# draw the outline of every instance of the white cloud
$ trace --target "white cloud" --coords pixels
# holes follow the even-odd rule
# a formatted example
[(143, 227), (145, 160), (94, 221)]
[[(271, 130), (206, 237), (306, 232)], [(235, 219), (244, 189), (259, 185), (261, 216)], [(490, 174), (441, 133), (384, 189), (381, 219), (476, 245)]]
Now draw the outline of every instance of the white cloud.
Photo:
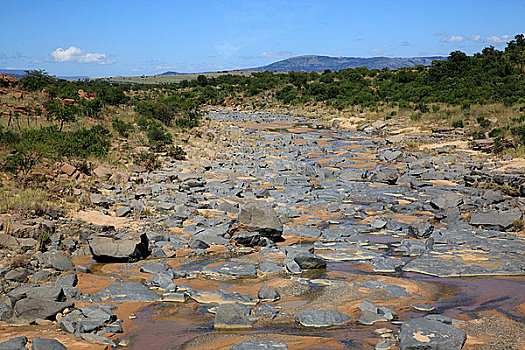
[(454, 35), (449, 37), (444, 37), (440, 39), (440, 42), (449, 42), (453, 43), (462, 42), (468, 40), (468, 38), (461, 36)]
[(481, 39), (481, 36), (479, 35), (471, 35), (471, 40), (473, 41), (477, 41)]
[(434, 36), (447, 36), (448, 34), (447, 32), (443, 31), (438, 31), (434, 33)]
[(379, 49), (371, 49), (370, 52), (375, 55), (384, 55), (387, 53), (383, 50)]
[(410, 46), (410, 43), (408, 41), (404, 41), (399, 45), (404, 46)]
[(282, 51), (278, 52), (266, 51), (267, 52), (263, 52), (257, 57), (264, 58), (282, 58), (287, 57), (292, 55), (292, 52), (290, 51)]
[(109, 64), (114, 63), (114, 60), (109, 59), (106, 54), (100, 53), (89, 53), (82, 50), (76, 47), (72, 46), (67, 49), (58, 48), (49, 54), (53, 57), (54, 62), (62, 63), (65, 62), (87, 63), (104, 64)]
[(494, 36), (490, 36), (485, 39), (484, 40), (485, 43), (498, 44), (504, 44), (511, 40), (513, 38), (509, 35), (504, 35), (500, 36), (492, 35)]

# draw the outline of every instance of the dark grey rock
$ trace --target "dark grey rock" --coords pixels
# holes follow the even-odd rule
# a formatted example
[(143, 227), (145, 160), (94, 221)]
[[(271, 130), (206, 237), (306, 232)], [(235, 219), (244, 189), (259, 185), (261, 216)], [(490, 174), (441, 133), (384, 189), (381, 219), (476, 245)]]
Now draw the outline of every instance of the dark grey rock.
[(146, 264), (141, 266), (140, 268), (140, 272), (148, 273), (153, 274), (170, 271), (171, 267), (171, 266), (165, 263), (155, 263), (153, 264)]
[(13, 313), (13, 311), (11, 307), (2, 301), (0, 301), (0, 321), (5, 321), (12, 317)]
[(259, 246), (261, 242), (261, 235), (257, 232), (241, 232), (236, 234), (232, 237), (233, 241), (234, 239), (238, 244), (246, 246), (251, 247)]
[(67, 274), (69, 275), (60, 276), (57, 280), (55, 284), (55, 285), (63, 287), (74, 287), (77, 285), (78, 281), (77, 275), (75, 274)]
[(327, 263), (326, 262), (323, 258), (317, 255), (307, 252), (303, 252), (294, 256), (293, 259), (300, 267), (302, 269), (314, 269), (325, 268)]
[(31, 321), (37, 319), (54, 319), (57, 313), (62, 312), (66, 308), (73, 307), (74, 304), (70, 302), (58, 302), (50, 300), (45, 299), (41, 299), (25, 298), (17, 301), (14, 307), (14, 316), (19, 319), (27, 320)]
[(25, 283), (28, 279), (28, 274), (26, 270), (24, 269), (15, 269), (9, 271), (5, 274), (3, 278), (6, 280), (11, 281), (20, 282)]
[(121, 207), (116, 210), (115, 215), (118, 217), (126, 217), (130, 215), (132, 211), (130, 207)]
[(151, 302), (161, 300), (160, 296), (141, 283), (129, 282), (127, 283), (120, 283), (109, 286), (92, 295), (92, 299), (95, 300), (107, 302), (130, 302), (134, 301)]
[(28, 348), (25, 346), (28, 342), (28, 338), (25, 336), (18, 336), (20, 337), (15, 337), (1, 343), (0, 344), (0, 350), (25, 350)]
[(280, 294), (275, 288), (265, 285), (263, 286), (262, 286), (258, 292), (258, 298), (263, 301), (275, 301), (280, 299)]
[(35, 337), (37, 338), (33, 338), (32, 343), (32, 349), (35, 350), (67, 350), (67, 349), (63, 344), (58, 341), (54, 339), (50, 339)]
[(476, 212), (471, 215), (470, 224), (474, 226), (480, 226), (486, 229), (492, 229), (501, 231), (505, 231), (513, 228), (513, 223), (522, 218), (523, 214), (522, 210), (517, 208), (513, 209), (499, 212), (495, 210), (492, 210), (485, 213), (483, 212)]
[(462, 197), (452, 192), (446, 192), (444, 194), (432, 199), (430, 202), (431, 206), (436, 209), (442, 210), (446, 210), (448, 208), (453, 207), (457, 207), (462, 201)]
[(240, 224), (245, 226), (248, 230), (259, 232), (261, 236), (266, 237), (274, 241), (281, 240), (283, 229), (283, 225), (274, 209), (267, 206), (256, 203), (251, 203), (242, 208), (239, 214), (238, 220)]
[(409, 225), (408, 230), (408, 237), (416, 238), (420, 239), (425, 238), (431, 237), (430, 236), (434, 230), (434, 226), (428, 222), (426, 221), (422, 222), (418, 222), (416, 221)]
[(252, 323), (245, 313), (243, 309), (239, 304), (235, 303), (229, 303), (225, 304), (221, 304), (217, 309), (214, 321), (214, 329), (235, 329), (250, 328), (252, 327)]
[(391, 185), (393, 185), (397, 183), (398, 177), (397, 173), (389, 171), (377, 171), (370, 177), (370, 181), (372, 182), (376, 182), (385, 183)]
[(334, 310), (308, 310), (303, 312), (296, 316), (297, 322), (306, 327), (328, 327), (338, 325), (342, 325), (346, 322), (350, 320), (350, 317), (347, 315)]
[(418, 350), (422, 349), (435, 350), (457, 350), (461, 349), (466, 339), (466, 333), (462, 330), (450, 325), (438, 321), (425, 318), (419, 318), (403, 323), (399, 336), (399, 344), (400, 350)]

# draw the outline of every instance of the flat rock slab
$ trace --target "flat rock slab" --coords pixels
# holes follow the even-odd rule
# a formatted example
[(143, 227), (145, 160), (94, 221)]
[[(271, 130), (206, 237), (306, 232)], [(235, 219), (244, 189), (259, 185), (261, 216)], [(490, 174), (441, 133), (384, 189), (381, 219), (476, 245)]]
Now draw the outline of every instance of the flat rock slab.
[(521, 210), (516, 208), (511, 210), (499, 212), (494, 210), (485, 213), (481, 212), (476, 212), (471, 215), (470, 224), (474, 226), (480, 226), (486, 229), (492, 229), (501, 231), (505, 231), (512, 228), (515, 221), (521, 219), (523, 214)]
[(269, 340), (267, 341), (260, 341), (246, 342), (235, 344), (229, 348), (231, 350), (287, 350), (288, 348), (287, 344), (283, 342), (277, 341)]
[(333, 310), (309, 310), (299, 314), (296, 318), (297, 322), (306, 327), (328, 327), (338, 325), (342, 325), (346, 322), (350, 320), (349, 316), (340, 312)]
[(199, 303), (206, 304), (218, 304), (233, 303), (237, 303), (250, 306), (254, 306), (257, 304), (257, 300), (254, 299), (249, 296), (237, 293), (219, 290), (220, 291), (202, 291), (193, 290), (189, 291), (189, 297)]
[(403, 323), (399, 336), (399, 348), (402, 350), (418, 350), (422, 349), (435, 350), (452, 350), (461, 349), (466, 339), (466, 335), (464, 331), (453, 326), (438, 321), (425, 318), (419, 318)]
[(471, 249), (466, 247), (453, 249), (449, 248), (440, 248), (437, 250), (427, 251), (417, 258), (405, 265), (402, 270), (406, 272), (415, 272), (440, 277), (451, 277), (489, 275), (525, 275), (525, 254), (521, 251), (512, 252), (508, 251), (488, 251)]
[(255, 264), (228, 263), (224, 263), (216, 267), (206, 267), (202, 269), (202, 273), (210, 274), (208, 273), (214, 274), (231, 277), (257, 277), (257, 269)]
[(326, 251), (316, 252), (317, 255), (323, 258), (328, 261), (333, 262), (356, 261), (369, 260), (383, 256), (381, 254), (365, 249), (361, 249), (357, 248), (347, 251), (336, 251), (330, 252)]
[(146, 286), (140, 283), (132, 282), (127, 283), (119, 283), (107, 287), (92, 295), (92, 299), (104, 302), (153, 302), (158, 301), (162, 298)]

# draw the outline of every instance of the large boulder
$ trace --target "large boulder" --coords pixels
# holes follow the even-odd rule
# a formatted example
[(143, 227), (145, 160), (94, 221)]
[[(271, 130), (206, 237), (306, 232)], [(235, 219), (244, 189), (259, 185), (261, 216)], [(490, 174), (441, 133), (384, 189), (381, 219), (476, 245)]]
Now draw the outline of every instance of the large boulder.
[(403, 323), (399, 336), (399, 348), (402, 350), (417, 350), (421, 349), (430, 350), (452, 350), (461, 349), (466, 339), (466, 332), (453, 326), (436, 320), (430, 319), (427, 317), (415, 319)]
[(111, 285), (92, 295), (92, 299), (95, 301), (106, 302), (153, 302), (161, 299), (159, 295), (149, 288), (141, 283), (135, 282), (129, 282), (127, 283), (120, 283)]
[(278, 215), (274, 209), (270, 207), (256, 203), (251, 203), (242, 208), (239, 214), (238, 220), (240, 224), (246, 227), (250, 231), (257, 231), (261, 236), (266, 237), (274, 241), (282, 240), (283, 225)]
[(62, 312), (65, 308), (69, 308), (73, 307), (74, 303), (68, 302), (58, 302), (51, 300), (47, 299), (25, 298), (17, 301), (14, 307), (14, 316), (18, 319), (22, 319), (31, 321), (37, 319), (49, 319), (53, 320), (58, 312)]
[(146, 258), (149, 254), (147, 233), (136, 234), (132, 234), (124, 238), (116, 238), (108, 236), (100, 235), (93, 236), (88, 239), (89, 247), (94, 258), (99, 262), (134, 262)]

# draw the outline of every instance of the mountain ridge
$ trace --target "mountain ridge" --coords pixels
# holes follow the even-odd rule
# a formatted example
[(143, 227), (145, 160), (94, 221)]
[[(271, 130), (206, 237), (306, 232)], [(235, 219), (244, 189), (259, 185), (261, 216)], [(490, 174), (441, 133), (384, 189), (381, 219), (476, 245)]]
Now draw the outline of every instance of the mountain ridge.
[(446, 60), (445, 56), (408, 57), (338, 57), (318, 55), (302, 55), (281, 60), (264, 66), (245, 69), (242, 70), (255, 71), (287, 72), (289, 71), (307, 72), (314, 71), (321, 72), (327, 69), (334, 71), (345, 69), (361, 67), (365, 66), (369, 69), (381, 69), (385, 68), (394, 69), (406, 67), (413, 67), (419, 65), (430, 66), (434, 60)]

